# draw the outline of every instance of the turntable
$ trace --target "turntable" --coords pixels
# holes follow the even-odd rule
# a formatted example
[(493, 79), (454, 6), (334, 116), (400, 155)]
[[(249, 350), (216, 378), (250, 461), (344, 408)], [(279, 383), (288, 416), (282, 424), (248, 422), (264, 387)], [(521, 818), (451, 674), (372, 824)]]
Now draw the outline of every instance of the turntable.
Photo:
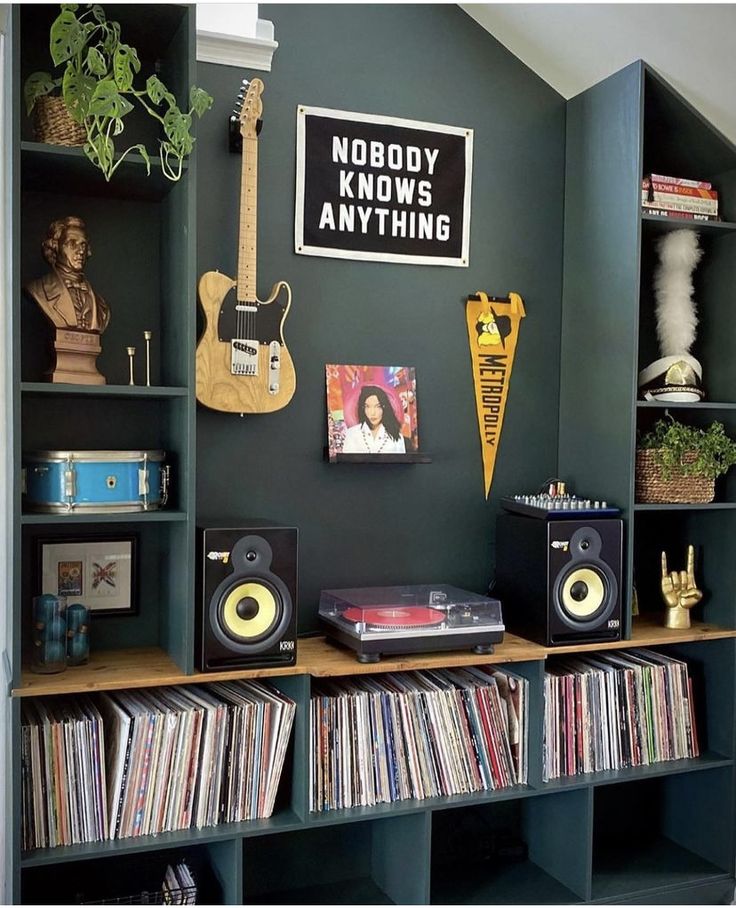
[(359, 662), (368, 663), (378, 662), (383, 654), (416, 653), (468, 649), (479, 654), (492, 654), (495, 644), (502, 641), (504, 631), (500, 601), (444, 584), (361, 588), (321, 591), (319, 617), (327, 636), (355, 650)]

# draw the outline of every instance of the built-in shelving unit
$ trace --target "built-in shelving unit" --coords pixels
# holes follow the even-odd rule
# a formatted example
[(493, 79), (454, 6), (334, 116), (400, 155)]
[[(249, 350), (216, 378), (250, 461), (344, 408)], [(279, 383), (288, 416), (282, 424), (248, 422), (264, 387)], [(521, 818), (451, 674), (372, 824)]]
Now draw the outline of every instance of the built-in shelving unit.
[[(648, 65), (637, 62), (568, 102), (566, 206), (559, 472), (573, 486), (592, 488), (621, 507), (627, 525), (625, 559), (626, 637), (638, 644), (644, 626), (656, 637), (662, 608), (660, 552), (666, 551), (673, 567), (684, 561), (688, 544), (696, 546), (696, 580), (705, 595), (692, 614), (694, 632), (702, 621), (723, 628), (727, 636), (675, 641), (670, 651), (686, 661), (701, 685), (699, 723), (706, 725), (707, 749), (699, 759), (655, 766), (594, 776), (588, 803), (594, 818), (591, 873), (586, 897), (596, 901), (646, 902), (655, 901), (705, 902), (717, 892), (728, 902), (734, 881), (734, 691), (736, 610), (731, 592), (736, 575), (733, 541), (736, 528), (736, 495), (733, 475), (717, 481), (715, 502), (702, 504), (645, 504), (634, 501), (635, 437), (667, 414), (700, 427), (719, 419), (730, 435), (736, 434), (736, 370), (727, 351), (733, 344), (732, 291), (735, 266), (736, 149)], [(699, 321), (698, 338), (692, 352), (703, 364), (706, 399), (698, 404), (637, 400), (637, 373), (659, 356), (654, 315), (653, 279), (657, 239), (668, 230), (696, 229), (703, 253), (694, 278)], [(706, 222), (656, 216), (640, 212), (640, 179), (649, 172), (711, 181), (718, 191), (722, 221)], [(549, 790), (577, 783), (577, 778), (551, 782)], [(641, 616), (631, 615), (634, 585)]]

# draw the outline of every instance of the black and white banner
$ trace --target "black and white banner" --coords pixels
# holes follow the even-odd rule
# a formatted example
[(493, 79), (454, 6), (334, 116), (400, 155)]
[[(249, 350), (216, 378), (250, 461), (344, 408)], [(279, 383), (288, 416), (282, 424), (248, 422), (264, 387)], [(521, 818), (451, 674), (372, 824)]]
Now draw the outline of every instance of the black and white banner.
[(359, 113), (299, 106), (297, 114), (297, 151), (295, 249), (299, 254), (366, 260), (468, 267), (469, 261), (470, 217), (473, 131), (469, 129)]

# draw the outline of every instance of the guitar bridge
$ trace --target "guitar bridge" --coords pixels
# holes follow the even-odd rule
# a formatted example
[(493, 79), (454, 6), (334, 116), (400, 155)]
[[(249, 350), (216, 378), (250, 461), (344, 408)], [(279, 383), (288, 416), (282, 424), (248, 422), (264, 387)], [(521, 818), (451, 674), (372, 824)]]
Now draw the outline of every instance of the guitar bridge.
[(258, 360), (259, 344), (257, 340), (243, 339), (238, 338), (231, 341), (231, 374), (237, 375), (258, 376)]

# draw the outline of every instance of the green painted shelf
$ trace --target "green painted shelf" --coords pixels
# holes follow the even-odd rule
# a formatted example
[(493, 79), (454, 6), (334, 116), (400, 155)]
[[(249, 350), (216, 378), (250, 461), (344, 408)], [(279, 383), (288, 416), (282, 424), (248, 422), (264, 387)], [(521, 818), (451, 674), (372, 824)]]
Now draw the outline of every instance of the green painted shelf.
[(35, 395), (44, 396), (48, 395), (94, 397), (105, 397), (131, 399), (161, 399), (186, 397), (189, 393), (188, 387), (110, 385), (91, 385), (57, 384), (38, 382), (21, 382), (21, 394), (30, 396)]
[(37, 849), (23, 853), (21, 860), (22, 868), (85, 860), (185, 846), (206, 844), (266, 834), (304, 829), (304, 824), (291, 809), (285, 809), (270, 818), (238, 823), (224, 823), (217, 826), (199, 829), (185, 829), (153, 836), (145, 836), (46, 849)]
[(173, 523), (186, 521), (188, 516), (184, 511), (154, 510), (145, 512), (141, 511), (126, 513), (102, 514), (82, 514), (78, 513), (66, 514), (54, 514), (30, 513), (22, 515), (21, 520), (22, 525), (31, 525), (76, 523), (83, 524), (97, 523), (104, 524), (148, 522), (163, 523)]
[(642, 224), (645, 229), (662, 232), (686, 228), (696, 229), (700, 233), (722, 235), (736, 230), (736, 223), (725, 221), (703, 221), (649, 214), (642, 211)]

